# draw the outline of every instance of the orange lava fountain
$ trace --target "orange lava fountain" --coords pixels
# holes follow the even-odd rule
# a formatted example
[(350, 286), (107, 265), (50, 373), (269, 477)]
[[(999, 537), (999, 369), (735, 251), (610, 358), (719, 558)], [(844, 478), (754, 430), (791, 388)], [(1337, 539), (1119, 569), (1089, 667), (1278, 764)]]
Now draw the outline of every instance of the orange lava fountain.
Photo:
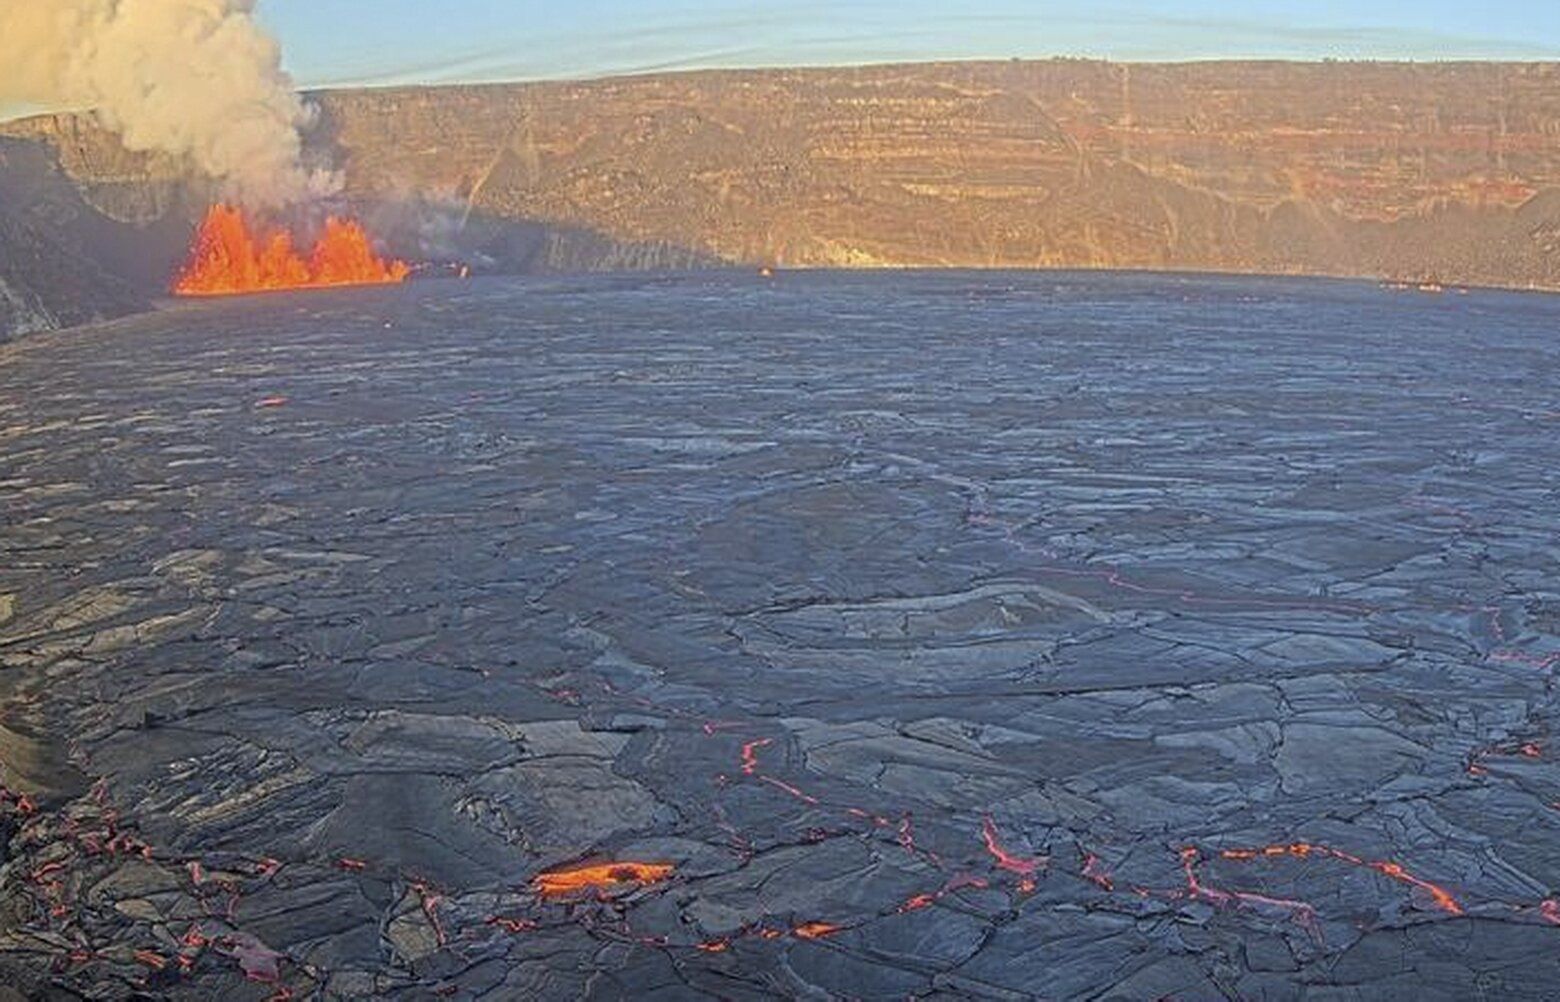
[(318, 241), (306, 257), (295, 249), (291, 235), (284, 230), (262, 230), (252, 227), (241, 210), (231, 206), (215, 205), (208, 212), (194, 238), (187, 263), (174, 282), (172, 292), (179, 296), (220, 296), (279, 290), (401, 283), (412, 270), (404, 261), (383, 259), (376, 254), (365, 230), (357, 221), (330, 217)]

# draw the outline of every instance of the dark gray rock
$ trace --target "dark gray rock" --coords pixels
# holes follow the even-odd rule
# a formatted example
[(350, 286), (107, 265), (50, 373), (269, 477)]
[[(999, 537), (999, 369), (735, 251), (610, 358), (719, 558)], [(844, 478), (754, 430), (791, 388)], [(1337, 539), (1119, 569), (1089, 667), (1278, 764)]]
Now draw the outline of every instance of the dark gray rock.
[[(29, 997), (156, 998), (574, 998), (1547, 999), (1560, 979), (1560, 772), (1554, 744), (1560, 641), (1552, 510), (1557, 481), (1554, 301), (1487, 294), (1419, 301), (1350, 285), (1076, 276), (917, 275), (892, 278), (781, 275), (479, 282), (180, 306), (158, 316), (28, 339), (0, 358), (0, 978)], [(555, 868), (599, 868), (597, 889), (546, 897), (534, 880)]]

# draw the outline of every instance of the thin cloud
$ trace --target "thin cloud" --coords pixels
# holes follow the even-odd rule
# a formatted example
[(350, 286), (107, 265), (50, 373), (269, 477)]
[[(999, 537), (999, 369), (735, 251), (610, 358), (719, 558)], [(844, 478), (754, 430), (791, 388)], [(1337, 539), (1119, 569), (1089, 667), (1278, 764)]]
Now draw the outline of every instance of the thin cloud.
[(1274, 24), (1250, 18), (1151, 17), (1109, 8), (1085, 14), (949, 14), (907, 21), (893, 4), (857, 4), (851, 13), (882, 22), (851, 30), (829, 30), (839, 19), (826, 4), (715, 15), (668, 17), (602, 31), (529, 34), (519, 27), (514, 38), (457, 51), (437, 59), (357, 68), (309, 81), (314, 85), (440, 83), (599, 77), (607, 75), (701, 69), (959, 59), (1045, 58), (1055, 56), (1154, 61), (1260, 58), (1294, 59), (1545, 60), (1560, 57), (1560, 47), (1519, 39), (1471, 36), (1424, 29), (1355, 25)]

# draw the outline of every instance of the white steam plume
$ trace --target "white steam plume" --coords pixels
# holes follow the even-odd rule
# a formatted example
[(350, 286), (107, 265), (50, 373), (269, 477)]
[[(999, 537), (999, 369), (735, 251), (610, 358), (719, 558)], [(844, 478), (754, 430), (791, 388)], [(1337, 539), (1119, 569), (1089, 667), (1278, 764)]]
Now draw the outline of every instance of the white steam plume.
[(289, 205), (330, 192), (338, 183), (333, 174), (308, 169), (303, 162), (302, 131), (312, 124), (313, 110), (304, 103), (281, 68), (279, 45), (253, 19), (254, 0), (0, 0), (0, 104), (29, 104), (52, 108), (93, 109), (105, 127), (119, 134), (127, 149), (187, 156), (198, 168), (223, 183), (232, 196), (255, 208)]

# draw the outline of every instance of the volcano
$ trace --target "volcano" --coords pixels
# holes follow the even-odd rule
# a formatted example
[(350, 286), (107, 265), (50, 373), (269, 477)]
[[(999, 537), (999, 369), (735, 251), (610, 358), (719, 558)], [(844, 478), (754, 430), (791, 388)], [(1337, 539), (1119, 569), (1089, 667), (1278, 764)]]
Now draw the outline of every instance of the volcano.
[(306, 256), (298, 251), (288, 230), (256, 226), (239, 207), (217, 204), (208, 211), (195, 235), (186, 264), (173, 283), (171, 291), (178, 296), (203, 297), (310, 288), (397, 284), (407, 279), (411, 269), (404, 261), (379, 257), (364, 227), (355, 220), (329, 217), (316, 243)]

